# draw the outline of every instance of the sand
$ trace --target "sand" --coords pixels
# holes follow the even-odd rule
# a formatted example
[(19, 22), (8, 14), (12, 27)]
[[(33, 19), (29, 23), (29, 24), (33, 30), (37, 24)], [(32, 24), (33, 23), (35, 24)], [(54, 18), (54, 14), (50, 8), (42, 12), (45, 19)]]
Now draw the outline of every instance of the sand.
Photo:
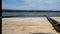
[[(60, 33), (56, 32), (55, 30), (50, 23), (45, 17), (32, 17), (22, 18), (16, 17), (18, 18), (2, 18), (2, 34), (31, 34), (36, 33), (45, 34), (43, 33), (48, 34), (60, 34)], [(60, 17), (50, 17), (52, 18), (59, 22), (60, 22)]]

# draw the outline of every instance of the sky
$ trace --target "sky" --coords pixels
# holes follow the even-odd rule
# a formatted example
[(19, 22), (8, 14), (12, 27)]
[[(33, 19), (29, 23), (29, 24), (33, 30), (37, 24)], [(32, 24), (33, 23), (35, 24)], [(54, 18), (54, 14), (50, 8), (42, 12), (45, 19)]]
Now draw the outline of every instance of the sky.
[(20, 10), (60, 10), (60, 0), (2, 0), (2, 9), (7, 9)]

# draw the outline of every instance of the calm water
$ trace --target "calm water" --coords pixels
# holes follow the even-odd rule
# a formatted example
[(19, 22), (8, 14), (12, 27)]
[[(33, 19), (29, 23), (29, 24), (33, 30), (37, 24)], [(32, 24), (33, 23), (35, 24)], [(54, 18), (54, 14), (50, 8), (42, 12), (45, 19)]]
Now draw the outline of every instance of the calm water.
[(58, 17), (56, 16), (60, 17), (60, 12), (2, 12), (2, 16), (10, 16), (21, 17), (44, 17), (44, 15), (45, 15), (52, 17), (56, 17), (54, 16)]

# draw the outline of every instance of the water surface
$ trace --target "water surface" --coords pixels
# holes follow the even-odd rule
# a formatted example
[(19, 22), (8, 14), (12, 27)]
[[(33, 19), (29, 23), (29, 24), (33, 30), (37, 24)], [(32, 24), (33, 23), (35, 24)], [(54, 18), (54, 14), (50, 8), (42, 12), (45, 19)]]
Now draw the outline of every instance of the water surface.
[(60, 12), (2, 12), (2, 16), (9, 16), (20, 17), (44, 17), (44, 15), (46, 15), (52, 17), (60, 17)]

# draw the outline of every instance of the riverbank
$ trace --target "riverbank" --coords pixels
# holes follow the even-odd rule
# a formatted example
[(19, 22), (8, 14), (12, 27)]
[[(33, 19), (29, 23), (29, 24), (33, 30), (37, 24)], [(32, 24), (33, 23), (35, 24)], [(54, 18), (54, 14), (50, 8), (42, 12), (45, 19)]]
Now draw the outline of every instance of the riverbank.
[[(14, 17), (16, 18), (2, 18), (2, 34), (25, 34), (38, 33), (43, 33), (48, 34), (46, 33), (55, 34), (59, 34), (59, 33), (55, 31), (55, 30), (49, 22), (45, 17), (30, 17), (24, 18), (20, 18)], [(60, 17), (50, 17), (52, 18), (59, 22), (60, 22)]]
[(14, 10), (10, 9), (12, 10), (6, 9), (2, 9), (2, 12), (60, 12), (60, 10)]

